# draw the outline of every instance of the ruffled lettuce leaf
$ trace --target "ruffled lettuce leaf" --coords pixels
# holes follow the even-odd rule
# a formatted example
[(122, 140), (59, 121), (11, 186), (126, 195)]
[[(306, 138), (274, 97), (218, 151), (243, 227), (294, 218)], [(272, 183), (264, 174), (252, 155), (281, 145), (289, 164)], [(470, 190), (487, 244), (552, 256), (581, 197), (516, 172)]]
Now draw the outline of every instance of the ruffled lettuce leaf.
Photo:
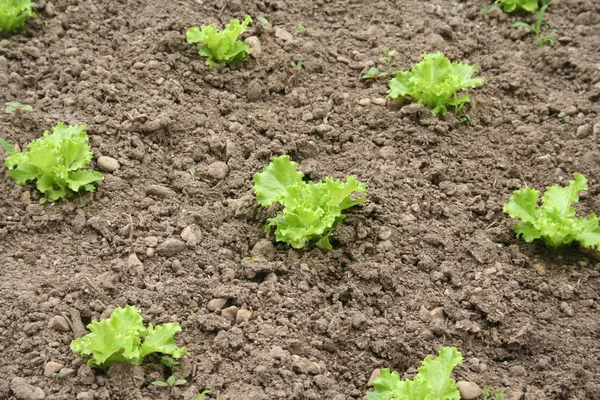
[(464, 104), (470, 102), (470, 97), (466, 94), (460, 97), (456, 94), (460, 90), (466, 88), (472, 88), (483, 83), (485, 78), (471, 78), (477, 71), (477, 67), (462, 63), (455, 62), (453, 63), (440, 52), (426, 53), (422, 55), (423, 60), (417, 64), (409, 71), (399, 71), (395, 73), (395, 77), (389, 82), (390, 92), (389, 96), (394, 99), (404, 96), (410, 96), (419, 102), (431, 108), (434, 115), (445, 115), (448, 111), (448, 106), (454, 106), (456, 111), (460, 110)]
[(239, 63), (244, 61), (250, 52), (250, 46), (246, 43), (237, 39), (246, 29), (248, 25), (252, 22), (252, 18), (247, 15), (242, 23), (237, 19), (233, 19), (222, 31), (212, 24), (195, 27), (189, 29), (186, 34), (186, 39), (188, 43), (202, 43), (197, 46), (200, 55), (208, 58), (206, 62), (209, 68), (213, 68), (217, 64)]
[(332, 250), (329, 238), (335, 226), (344, 220), (343, 210), (366, 201), (365, 197), (352, 198), (351, 194), (356, 192), (365, 193), (367, 188), (355, 178), (348, 175), (345, 182), (328, 177), (323, 181), (316, 183), (302, 181), (303, 173), (296, 171), (297, 164), (291, 161), (287, 155), (283, 155), (274, 159), (261, 173), (255, 175), (253, 188), (259, 203), (264, 206), (271, 206), (275, 201), (283, 206), (283, 210), (279, 211), (275, 217), (269, 219), (266, 228), (267, 233), (274, 227), (276, 240), (284, 242), (295, 248), (303, 248), (312, 242), (316, 242), (317, 247)]
[(583, 175), (575, 173), (574, 178), (567, 186), (563, 187), (556, 185), (547, 188), (542, 199), (542, 204), (539, 208), (537, 204), (540, 192), (534, 189), (526, 188), (515, 191), (509, 202), (504, 205), (503, 211), (513, 218), (519, 218), (520, 222), (514, 227), (516, 234), (528, 242), (541, 238), (552, 247), (557, 247), (569, 244), (575, 241), (585, 248), (600, 246), (600, 219), (593, 213), (586, 217), (577, 217), (573, 204), (579, 201), (579, 192), (588, 189), (587, 181)]
[(99, 321), (94, 320), (87, 326), (91, 333), (83, 337), (73, 340), (71, 344), (71, 350), (84, 356), (91, 356), (87, 363), (91, 367), (109, 368), (113, 363), (118, 362), (140, 365), (146, 355), (156, 352), (169, 355), (176, 359), (187, 353), (186, 348), (178, 348), (174, 342), (174, 335), (181, 330), (177, 323), (168, 323), (154, 327), (150, 325), (147, 330), (143, 325), (143, 320), (138, 309), (134, 306), (126, 306), (115, 309), (109, 318)]
[(450, 376), (454, 368), (462, 363), (462, 355), (455, 347), (443, 347), (438, 351), (438, 356), (434, 359), (428, 355), (423, 361), (414, 380), (401, 380), (397, 371), (391, 372), (386, 368), (381, 370), (377, 378), (371, 382), (374, 388), (374, 392), (367, 392), (366, 396), (367, 400), (460, 400), (460, 395), (455, 382)]
[(2, 0), (0, 3), (0, 33), (5, 32), (10, 32), (23, 26), (27, 18), (36, 18), (37, 16), (33, 9), (35, 5), (31, 0)]
[(90, 148), (84, 125), (65, 126), (61, 121), (52, 130), (52, 134), (45, 130), (42, 138), (37, 139), (28, 144), (28, 150), (20, 153), (14, 152), (5, 159), (5, 164), (10, 171), (7, 175), (14, 179), (17, 184), (24, 185), (30, 181), (35, 181), (37, 189), (45, 196), (39, 201), (54, 201), (69, 196), (83, 188), (87, 191), (95, 191), (94, 185), (102, 181), (102, 176), (99, 172), (83, 169), (91, 160), (93, 155)]
[(528, 12), (532, 13), (538, 10), (539, 6), (539, 0), (497, 0), (494, 4), (501, 8), (504, 12), (508, 13), (519, 12)]

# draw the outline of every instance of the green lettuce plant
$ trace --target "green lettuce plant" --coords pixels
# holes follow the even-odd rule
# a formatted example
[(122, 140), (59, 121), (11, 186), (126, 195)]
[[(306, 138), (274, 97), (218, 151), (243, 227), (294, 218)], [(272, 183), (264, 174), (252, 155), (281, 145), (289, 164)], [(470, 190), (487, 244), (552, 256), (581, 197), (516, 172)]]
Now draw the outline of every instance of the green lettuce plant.
[(84, 125), (65, 126), (62, 122), (53, 127), (51, 135), (48, 131), (43, 132), (43, 137), (28, 143), (28, 151), (18, 152), (4, 140), (0, 140), (0, 144), (10, 155), (4, 160), (5, 164), (10, 171), (7, 175), (14, 179), (17, 184), (24, 185), (29, 181), (35, 181), (37, 189), (44, 195), (39, 202), (53, 201), (70, 196), (82, 189), (89, 192), (96, 190), (94, 184), (99, 183), (103, 179), (101, 173), (91, 170), (83, 169), (91, 160), (93, 155), (90, 148)]
[(371, 382), (375, 391), (365, 393), (367, 400), (460, 400), (461, 397), (455, 382), (450, 376), (454, 368), (462, 363), (462, 355), (455, 347), (442, 347), (435, 359), (428, 355), (422, 362), (417, 374), (413, 380), (401, 380), (397, 371), (391, 372), (386, 368), (382, 369), (376, 379)]
[(520, 222), (514, 227), (517, 237), (521, 236), (526, 242), (531, 242), (536, 239), (542, 239), (550, 246), (555, 248), (563, 245), (567, 245), (575, 241), (585, 248), (600, 246), (600, 218), (593, 213), (585, 217), (576, 217), (576, 212), (572, 204), (579, 201), (578, 192), (589, 189), (584, 175), (574, 173), (574, 179), (565, 187), (554, 185), (546, 189), (542, 199), (542, 203), (539, 208), (537, 204), (540, 194), (538, 190), (528, 188), (518, 189), (504, 206), (502, 210), (512, 218), (519, 218)]
[(37, 5), (30, 0), (0, 0), (0, 33), (7, 32), (5, 33), (11, 32), (23, 26), (27, 18), (36, 18), (37, 16), (33, 9)]
[(505, 13), (512, 13), (525, 12), (532, 13), (538, 10), (539, 6), (539, 0), (497, 0), (492, 4), (483, 9), (485, 14), (490, 9), (494, 7), (498, 7), (502, 9)]
[(134, 306), (126, 306), (115, 309), (109, 318), (99, 321), (94, 320), (87, 326), (91, 333), (83, 337), (73, 340), (70, 347), (75, 352), (86, 357), (92, 356), (88, 361), (88, 366), (107, 369), (115, 362), (127, 363), (140, 365), (146, 356), (153, 353), (159, 353), (178, 358), (185, 354), (189, 354), (186, 349), (177, 347), (174, 341), (174, 335), (182, 330), (178, 323), (167, 323), (155, 326), (151, 324), (145, 329), (140, 311)]
[(432, 113), (436, 116), (446, 114), (449, 106), (453, 106), (456, 114), (460, 112), (463, 106), (470, 101), (469, 95), (465, 94), (459, 97), (456, 92), (465, 88), (472, 88), (483, 83), (485, 78), (472, 78), (473, 74), (477, 72), (477, 67), (463, 63), (453, 62), (446, 58), (442, 52), (435, 53), (426, 53), (422, 55), (423, 60), (407, 71), (399, 71), (395, 73), (396, 77), (389, 82), (390, 92), (389, 97), (395, 99), (404, 96), (409, 96), (432, 109)]
[(186, 34), (186, 38), (188, 43), (198, 44), (197, 48), (200, 55), (208, 58), (206, 63), (209, 68), (213, 68), (217, 64), (223, 65), (244, 62), (251, 49), (248, 44), (237, 39), (252, 21), (251, 17), (247, 15), (242, 23), (236, 19), (231, 20), (229, 24), (223, 30), (219, 30), (215, 25), (211, 24), (198, 27), (193, 27), (188, 30)]
[(329, 238), (335, 226), (346, 218), (341, 211), (366, 201), (366, 197), (359, 197), (352, 199), (351, 194), (355, 192), (366, 193), (366, 187), (352, 176), (347, 176), (345, 183), (327, 176), (324, 181), (307, 183), (302, 180), (304, 174), (296, 170), (297, 163), (290, 161), (289, 155), (283, 155), (274, 159), (261, 173), (255, 174), (253, 190), (260, 205), (268, 207), (277, 201), (283, 208), (274, 218), (270, 218), (265, 231), (270, 232), (272, 228), (276, 228), (275, 235), (277, 240), (288, 244), (295, 248), (304, 248), (311, 242), (316, 241), (317, 248), (332, 250)]

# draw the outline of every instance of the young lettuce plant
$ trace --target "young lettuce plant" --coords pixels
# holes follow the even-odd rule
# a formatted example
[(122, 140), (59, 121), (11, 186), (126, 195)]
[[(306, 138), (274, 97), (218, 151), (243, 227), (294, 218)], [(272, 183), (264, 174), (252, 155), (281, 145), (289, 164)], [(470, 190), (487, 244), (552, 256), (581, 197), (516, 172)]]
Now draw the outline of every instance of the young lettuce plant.
[(223, 30), (219, 30), (215, 25), (211, 24), (200, 27), (193, 27), (188, 30), (186, 34), (187, 42), (195, 44), (200, 43), (197, 47), (199, 54), (208, 58), (206, 62), (207, 66), (212, 69), (217, 64), (225, 65), (244, 62), (251, 49), (248, 44), (238, 39), (252, 21), (251, 17), (247, 15), (242, 23), (237, 19), (233, 19)]
[(93, 155), (90, 148), (84, 125), (65, 126), (62, 122), (53, 127), (51, 135), (48, 131), (43, 132), (43, 137), (35, 140), (28, 144), (28, 150), (23, 152), (17, 152), (3, 139), (0, 143), (9, 154), (4, 163), (10, 171), (7, 175), (14, 179), (17, 184), (24, 185), (29, 181), (35, 181), (37, 189), (44, 195), (39, 202), (53, 201), (70, 196), (82, 189), (91, 192), (95, 190), (95, 185), (103, 179), (101, 173), (91, 170), (83, 169), (91, 160)]
[(538, 10), (539, 6), (539, 0), (496, 0), (494, 3), (489, 5), (484, 8), (483, 13), (487, 13), (491, 8), (496, 7), (501, 8), (504, 12), (509, 13), (514, 13), (525, 12), (532, 13)]
[(289, 155), (283, 155), (274, 159), (261, 173), (255, 174), (253, 190), (260, 205), (267, 207), (276, 202), (283, 206), (283, 210), (279, 211), (274, 218), (270, 218), (266, 227), (266, 232), (270, 232), (272, 228), (276, 228), (275, 236), (278, 241), (282, 241), (298, 249), (306, 247), (310, 242), (316, 241), (317, 248), (332, 250), (329, 238), (335, 226), (346, 218), (342, 211), (365, 201), (366, 197), (358, 197), (353, 200), (350, 195), (355, 192), (366, 193), (366, 186), (351, 176), (347, 176), (345, 183), (330, 177), (317, 183), (311, 182), (306, 183), (302, 179), (304, 174), (296, 170), (297, 163), (290, 161)]
[(36, 18), (37, 16), (33, 9), (36, 5), (30, 0), (2, 0), (0, 3), (0, 33), (7, 32), (5, 33), (11, 32), (23, 26), (27, 18)]
[(374, 391), (365, 393), (368, 400), (460, 400), (461, 396), (454, 380), (450, 378), (453, 369), (458, 365), (462, 364), (462, 355), (455, 347), (443, 347), (439, 350), (437, 358), (433, 359), (428, 355), (422, 362), (417, 374), (413, 380), (401, 380), (397, 371), (391, 372), (386, 368), (381, 370), (377, 378), (371, 382), (374, 387)]
[(563, 245), (567, 245), (575, 241), (585, 248), (600, 246), (600, 218), (593, 213), (585, 217), (576, 217), (576, 211), (571, 204), (579, 201), (578, 192), (589, 189), (584, 175), (574, 173), (574, 179), (565, 187), (554, 185), (546, 189), (542, 199), (542, 203), (539, 208), (537, 204), (540, 194), (538, 190), (528, 188), (518, 189), (504, 206), (502, 210), (512, 218), (518, 218), (522, 221), (514, 227), (517, 237), (521, 236), (526, 242), (531, 242), (536, 239), (542, 239), (550, 246), (556, 248)]
[(126, 306), (115, 309), (109, 318), (99, 321), (94, 320), (87, 326), (91, 333), (83, 337), (73, 340), (70, 347), (75, 352), (87, 357), (92, 356), (88, 361), (88, 366), (108, 369), (114, 362), (128, 363), (137, 365), (141, 364), (145, 356), (154, 353), (161, 353), (178, 359), (185, 354), (189, 354), (186, 349), (177, 347), (174, 341), (174, 335), (181, 330), (179, 323), (167, 323), (155, 326), (151, 324), (145, 329), (140, 311), (134, 306)]
[(391, 79), (389, 83), (390, 91), (389, 97), (395, 99), (404, 96), (410, 96), (419, 102), (431, 108), (434, 116), (445, 115), (448, 111), (448, 106), (453, 106), (456, 114), (458, 115), (466, 103), (471, 102), (468, 94), (458, 97), (457, 92), (462, 89), (474, 87), (484, 83), (484, 78), (472, 78), (473, 74), (477, 72), (477, 67), (457, 62), (451, 62), (440, 52), (435, 53), (426, 53), (422, 55), (423, 60), (417, 64), (409, 71), (398, 71), (395, 78)]

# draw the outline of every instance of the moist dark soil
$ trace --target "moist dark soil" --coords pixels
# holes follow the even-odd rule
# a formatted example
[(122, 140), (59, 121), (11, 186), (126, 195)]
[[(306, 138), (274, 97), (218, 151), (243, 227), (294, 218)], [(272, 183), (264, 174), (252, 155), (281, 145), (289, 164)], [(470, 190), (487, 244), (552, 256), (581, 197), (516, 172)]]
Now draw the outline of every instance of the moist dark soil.
[[(537, 47), (532, 33), (510, 27), (517, 20), (533, 21), (534, 16), (508, 16), (496, 9), (482, 16), (485, 1), (235, 0), (174, 1), (40, 0), (39, 18), (0, 44), (0, 100), (27, 103), (35, 108), (29, 119), (1, 118), (0, 136), (23, 147), (60, 121), (87, 125), (96, 168), (100, 156), (113, 157), (119, 164), (95, 193), (41, 205), (35, 188), (17, 186), (0, 166), (0, 399), (190, 399), (204, 389), (212, 389), (209, 399), (364, 399), (370, 376), (378, 368), (391, 368), (410, 378), (423, 358), (444, 346), (456, 346), (465, 357), (453, 378), (506, 391), (503, 399), (600, 399), (600, 272), (597, 253), (570, 247), (554, 249), (516, 239), (502, 206), (516, 188), (565, 184), (576, 171), (588, 177), (589, 186), (576, 209), (581, 215), (600, 211), (600, 3), (594, 0), (555, 0), (545, 18), (558, 31), (556, 47)], [(259, 207), (251, 190), (253, 175), (280, 154), (289, 154), (310, 180), (353, 175), (368, 186), (368, 202), (349, 210), (347, 220), (335, 230), (333, 251), (291, 249), (263, 231), (267, 220), (275, 211)], [(189, 383), (171, 390), (149, 383), (169, 376), (167, 371), (152, 357), (141, 366), (116, 365), (106, 372), (92, 370), (68, 346), (93, 318), (106, 318), (116, 306), (137, 305), (148, 323), (180, 322), (182, 329), (175, 341), (190, 350), (174, 373)], [(391, 70), (408, 69), (426, 52), (442, 50), (449, 58), (478, 65), (486, 84), (470, 91), (472, 125), (449, 115), (436, 119), (423, 106), (386, 100), (387, 80), (364, 82), (359, 77), (383, 56), (383, 48), (397, 50)], [(255, 24), (243, 36), (255, 36), (262, 45), (244, 65), (210, 70), (185, 38), (187, 28), (208, 23), (222, 24), (245, 15), (266, 17), (273, 27), (268, 31)], [(302, 59), (300, 71), (290, 67)], [(300, 22), (307, 30), (296, 33)]]

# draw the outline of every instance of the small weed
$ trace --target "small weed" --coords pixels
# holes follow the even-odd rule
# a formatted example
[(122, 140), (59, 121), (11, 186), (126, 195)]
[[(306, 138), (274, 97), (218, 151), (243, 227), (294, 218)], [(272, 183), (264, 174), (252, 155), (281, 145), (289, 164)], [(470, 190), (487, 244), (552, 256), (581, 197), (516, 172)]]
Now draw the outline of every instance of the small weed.
[(179, 386), (187, 384), (187, 380), (183, 379), (176, 379), (174, 375), (172, 375), (166, 380), (168, 381), (159, 381), (161, 380), (151, 382), (151, 384), (156, 386), (172, 388), (176, 386)]
[(381, 71), (376, 67), (370, 67), (368, 71), (362, 77), (362, 79), (371, 79), (375, 80), (388, 76), (388, 72), (382, 71)]
[(196, 166), (194, 163), (191, 168), (190, 167), (189, 172), (192, 178), (194, 178), (196, 173)]
[(56, 383), (60, 378), (60, 373), (54, 373), (49, 377), (49, 381), (52, 383)]
[(385, 56), (380, 58), (379, 60), (387, 63), (389, 69), (389, 67), (396, 52), (397, 51), (393, 50), (384, 49), (383, 51)]
[(301, 59), (296, 62), (291, 61), (292, 70), (289, 71), (293, 74), (294, 74), (302, 72), (303, 60)]
[[(556, 43), (556, 36), (553, 34), (541, 35), (541, 28), (544, 26), (550, 26), (543, 19), (544, 13), (551, 3), (545, 3), (541, 8), (538, 15), (535, 25), (530, 25), (523, 21), (515, 22), (511, 27), (523, 27), (527, 28), (532, 31), (535, 35), (535, 41), (538, 46), (542, 46), (549, 45), (553, 47)], [(552, 32), (554, 33), (557, 31), (553, 28)]]
[(271, 28), (272, 27), (270, 23), (266, 18), (261, 16), (256, 18), (261, 24), (264, 30), (268, 32)]
[(24, 104), (17, 102), (5, 102), (5, 113), (10, 114), (16, 116), (20, 120), (28, 118), (30, 113), (33, 111), (33, 107), (30, 105)]
[(306, 30), (304, 26), (300, 23), (297, 28), (296, 32), (298, 35), (302, 35), (304, 34)]
[(199, 394), (200, 395), (196, 397), (189, 400), (203, 400), (205, 395), (211, 393), (211, 390), (204, 390), (203, 392)]
[(166, 356), (162, 356), (161, 359), (161, 363), (165, 366), (172, 369), (180, 364), (179, 362), (174, 360), (172, 357)]
[(490, 388), (490, 387), (486, 385), (482, 389), (484, 397), (484, 400), (502, 400), (503, 398), (504, 391), (500, 390), (494, 390)]

